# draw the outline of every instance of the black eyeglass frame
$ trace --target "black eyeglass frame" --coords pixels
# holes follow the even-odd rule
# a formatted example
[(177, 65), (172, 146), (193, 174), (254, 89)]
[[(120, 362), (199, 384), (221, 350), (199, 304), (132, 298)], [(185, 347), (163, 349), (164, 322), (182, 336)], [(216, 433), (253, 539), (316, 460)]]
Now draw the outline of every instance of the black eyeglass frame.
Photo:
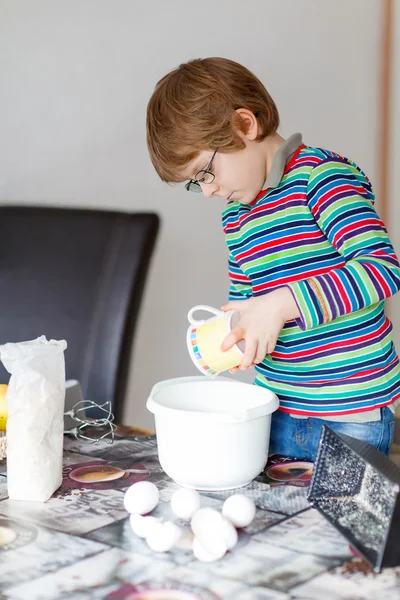
[(201, 170), (196, 173), (195, 178), (189, 180), (185, 185), (185, 189), (190, 192), (200, 193), (202, 191), (200, 183), (202, 178), (198, 176), (203, 173), (203, 179), (205, 175), (211, 175), (212, 179), (206, 182), (204, 181), (201, 183), (209, 184), (213, 182), (215, 178), (215, 176), (210, 170), (216, 154), (218, 150), (218, 147), (214, 152), (209, 163), (206, 168)]

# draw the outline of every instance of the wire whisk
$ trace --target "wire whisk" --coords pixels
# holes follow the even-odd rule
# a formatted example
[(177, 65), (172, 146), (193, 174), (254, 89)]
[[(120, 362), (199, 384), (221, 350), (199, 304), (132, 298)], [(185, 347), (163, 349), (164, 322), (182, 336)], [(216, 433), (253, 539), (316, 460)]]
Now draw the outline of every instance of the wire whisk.
[[(83, 400), (78, 402), (68, 411), (63, 414), (67, 416), (78, 424), (74, 427), (64, 430), (64, 434), (72, 435), (79, 440), (83, 440), (94, 443), (104, 440), (106, 443), (110, 444), (114, 443), (116, 426), (114, 423), (114, 415), (111, 409), (111, 403), (107, 402), (100, 404), (87, 400)], [(86, 416), (86, 409), (95, 408), (100, 411), (104, 412), (104, 417), (96, 418), (90, 418)]]

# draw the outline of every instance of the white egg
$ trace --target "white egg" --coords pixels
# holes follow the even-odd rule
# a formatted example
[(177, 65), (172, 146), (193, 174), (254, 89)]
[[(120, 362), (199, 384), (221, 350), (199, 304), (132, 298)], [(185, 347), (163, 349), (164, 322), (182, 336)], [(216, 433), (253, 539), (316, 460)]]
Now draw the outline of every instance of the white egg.
[(142, 515), (150, 512), (157, 506), (159, 499), (159, 490), (154, 484), (148, 481), (142, 481), (136, 483), (129, 487), (124, 496), (124, 505), (126, 510), (130, 513), (134, 513)]
[(227, 544), (225, 540), (225, 535), (223, 527), (223, 519), (221, 514), (215, 510), (207, 507), (198, 510), (191, 519), (191, 527), (194, 534), (198, 539), (201, 545), (211, 555), (220, 557), (224, 555), (228, 548)]
[(198, 510), (192, 518), (190, 524), (191, 528), (196, 527), (198, 523), (208, 518), (218, 518), (214, 515), (219, 515), (218, 511), (209, 507), (203, 507)]
[(256, 509), (254, 502), (248, 497), (243, 494), (234, 494), (225, 500), (222, 510), (223, 515), (236, 527), (240, 528), (248, 526), (253, 520), (255, 515)]
[(222, 525), (223, 537), (228, 550), (232, 550), (236, 544), (238, 540), (238, 534), (233, 524), (226, 518), (222, 518)]
[(146, 542), (151, 549), (156, 552), (166, 552), (172, 548), (179, 540), (182, 534), (182, 530), (175, 524), (171, 522), (159, 522), (150, 527), (150, 529), (146, 537)]
[(181, 488), (176, 491), (173, 495), (171, 499), (171, 507), (176, 516), (182, 519), (186, 520), (190, 520), (194, 514), (198, 511), (200, 507), (201, 501), (199, 493), (195, 490)]
[(133, 531), (137, 536), (141, 538), (145, 538), (148, 534), (151, 527), (156, 523), (161, 520), (153, 516), (143, 516), (139, 514), (133, 513), (130, 517), (130, 524)]
[(197, 559), (203, 562), (213, 562), (219, 560), (225, 553), (219, 555), (215, 555), (208, 552), (201, 544), (198, 538), (194, 536), (192, 547), (194, 555)]
[(198, 510), (193, 516), (191, 520), (191, 527), (194, 534), (197, 535), (197, 532), (202, 528), (206, 526), (214, 526), (217, 524), (219, 524), (222, 518), (220, 513), (214, 509), (207, 507), (205, 507)]

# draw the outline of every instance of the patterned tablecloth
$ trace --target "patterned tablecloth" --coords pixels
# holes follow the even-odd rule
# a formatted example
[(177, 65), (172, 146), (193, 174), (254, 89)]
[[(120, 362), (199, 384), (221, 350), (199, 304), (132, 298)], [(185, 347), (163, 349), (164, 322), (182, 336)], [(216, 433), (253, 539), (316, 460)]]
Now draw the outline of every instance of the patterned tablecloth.
[[(63, 485), (47, 503), (27, 503), (7, 500), (6, 469), (4, 461), (0, 465), (0, 599), (27, 599), (31, 600), (65, 598), (71, 599), (214, 600), (222, 599), (237, 600), (367, 600), (400, 599), (400, 567), (374, 574), (362, 560), (353, 556), (346, 541), (307, 502), (307, 486), (312, 465), (278, 458), (270, 459), (266, 472), (241, 491), (252, 497), (257, 507), (256, 518), (250, 526), (240, 532), (238, 545), (220, 561), (208, 565), (197, 561), (192, 554), (190, 528), (173, 517), (169, 501), (177, 486), (165, 474), (159, 465), (155, 437), (139, 435), (136, 430), (120, 428), (113, 446), (103, 442), (92, 445), (69, 438), (65, 440)], [(156, 554), (131, 531), (128, 517), (123, 505), (123, 495), (128, 486), (141, 479), (149, 479), (159, 487), (161, 501), (153, 514), (173, 520), (184, 527), (184, 534), (176, 548), (166, 554)], [(232, 492), (202, 493), (202, 505), (219, 508)], [(92, 482), (99, 470), (114, 480)], [(132, 468), (145, 470), (143, 474), (129, 473)]]

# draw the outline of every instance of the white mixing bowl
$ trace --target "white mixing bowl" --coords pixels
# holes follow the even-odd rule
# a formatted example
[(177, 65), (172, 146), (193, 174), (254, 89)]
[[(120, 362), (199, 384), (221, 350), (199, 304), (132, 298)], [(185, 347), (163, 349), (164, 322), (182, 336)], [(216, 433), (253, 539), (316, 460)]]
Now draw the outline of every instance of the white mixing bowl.
[(147, 402), (147, 409), (155, 415), (155, 421), (159, 460), (164, 471), (177, 483), (182, 486), (202, 490), (222, 490), (241, 487), (251, 482), (263, 469), (267, 460), (270, 434), (271, 414), (280, 406), (277, 396), (268, 389), (222, 377), (210, 378), (199, 376), (171, 379), (156, 384), (152, 390)]

